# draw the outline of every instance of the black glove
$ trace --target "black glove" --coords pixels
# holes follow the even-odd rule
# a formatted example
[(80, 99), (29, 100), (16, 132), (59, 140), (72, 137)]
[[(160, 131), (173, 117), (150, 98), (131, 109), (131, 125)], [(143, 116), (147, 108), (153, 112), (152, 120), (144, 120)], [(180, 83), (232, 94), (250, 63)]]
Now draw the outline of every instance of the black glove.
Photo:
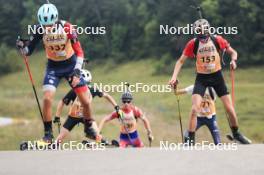
[(29, 41), (29, 40), (22, 39), (18, 38), (16, 42), (16, 47), (20, 50), (23, 55), (27, 55), (29, 52), (29, 50), (27, 46)]
[(30, 40), (26, 39), (21, 39), (19, 36), (18, 39), (16, 41), (16, 46), (19, 48), (23, 48), (29, 45), (30, 44)]
[(16, 44), (17, 48), (21, 49), (24, 48), (25, 44), (24, 43), (21, 39), (18, 39), (16, 42)]
[(84, 58), (83, 62), (87, 64), (89, 63), (89, 59), (85, 58)]
[(60, 117), (55, 116), (54, 121), (53, 119), (53, 123), (57, 123), (60, 124)]
[(154, 135), (153, 137), (152, 132), (148, 131), (148, 135), (147, 133), (148, 137), (148, 139), (151, 143), (154, 139)]
[(120, 108), (117, 104), (114, 108), (116, 111), (117, 112), (119, 112)]

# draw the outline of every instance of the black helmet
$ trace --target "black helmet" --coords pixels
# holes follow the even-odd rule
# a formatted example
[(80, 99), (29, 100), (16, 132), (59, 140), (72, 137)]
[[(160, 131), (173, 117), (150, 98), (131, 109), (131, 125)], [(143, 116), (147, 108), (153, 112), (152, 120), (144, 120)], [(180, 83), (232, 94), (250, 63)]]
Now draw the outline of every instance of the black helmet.
[(127, 101), (131, 102), (133, 99), (132, 94), (129, 92), (124, 92), (121, 97), (122, 102), (123, 101)]

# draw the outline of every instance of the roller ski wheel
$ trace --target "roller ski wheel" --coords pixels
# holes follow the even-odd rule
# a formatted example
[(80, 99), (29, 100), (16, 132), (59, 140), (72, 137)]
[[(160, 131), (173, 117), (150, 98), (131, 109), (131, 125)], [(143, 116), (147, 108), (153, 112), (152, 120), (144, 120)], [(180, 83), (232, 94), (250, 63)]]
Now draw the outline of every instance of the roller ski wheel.
[(26, 141), (24, 141), (20, 143), (20, 151), (24, 151), (28, 150), (28, 142)]

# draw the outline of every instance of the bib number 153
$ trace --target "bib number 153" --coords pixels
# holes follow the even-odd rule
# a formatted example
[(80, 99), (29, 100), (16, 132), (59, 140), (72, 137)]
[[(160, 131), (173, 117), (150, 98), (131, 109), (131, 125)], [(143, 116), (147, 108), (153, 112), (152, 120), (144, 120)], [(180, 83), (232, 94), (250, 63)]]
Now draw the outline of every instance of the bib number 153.
[(209, 56), (205, 57), (202, 57), (200, 58), (201, 62), (206, 63), (210, 63), (215, 61), (215, 56)]

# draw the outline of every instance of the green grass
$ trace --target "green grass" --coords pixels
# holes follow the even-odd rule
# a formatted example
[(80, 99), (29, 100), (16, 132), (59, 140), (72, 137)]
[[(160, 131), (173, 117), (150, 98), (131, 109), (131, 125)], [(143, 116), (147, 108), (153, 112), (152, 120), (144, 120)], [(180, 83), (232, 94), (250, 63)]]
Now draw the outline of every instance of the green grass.
[[(25, 69), (24, 71), (8, 75), (4, 77), (0, 78), (1, 83), (0, 90), (0, 116), (7, 116), (30, 120), (30, 124), (26, 125), (14, 125), (0, 128), (0, 150), (14, 149), (18, 149), (18, 144), (23, 140), (35, 139), (42, 137), (42, 126), (30, 83)], [(241, 131), (256, 143), (262, 143), (264, 140), (264, 110), (263, 112), (264, 93), (263, 89), (264, 85), (263, 67), (256, 68), (238, 69), (236, 72), (236, 108), (239, 118)], [(158, 146), (160, 140), (167, 140), (172, 142), (176, 142), (180, 141), (180, 132), (176, 99), (173, 93), (146, 93), (140, 92), (134, 94), (134, 103), (144, 110), (151, 122), (155, 138), (154, 146)], [(141, 60), (143, 61), (132, 62), (116, 66), (112, 64), (106, 63), (102, 65), (93, 65), (88, 66), (93, 74), (93, 81), (105, 84), (116, 84), (127, 81), (132, 84), (138, 82), (150, 85), (155, 84), (166, 85), (171, 76), (154, 76), (154, 64), (157, 64), (152, 60)], [(36, 87), (40, 98), (42, 98), (42, 81), (45, 69), (45, 57), (43, 53), (37, 53), (30, 60), (30, 64), (35, 81)], [(98, 120), (112, 112), (112, 107), (103, 100), (96, 98), (93, 102), (93, 107), (94, 117)], [(217, 115), (223, 141), (226, 142), (225, 135), (230, 132), (223, 108), (221, 103), (218, 99), (217, 104)], [(182, 96), (180, 99), (184, 129), (187, 129), (188, 117), (191, 105), (191, 100), (190, 96)], [(193, 83), (195, 76), (194, 68), (183, 68), (179, 78), (181, 83), (180, 86), (184, 87)], [(103, 134), (109, 138), (117, 138), (119, 126), (118, 121), (114, 121), (104, 126)], [(58, 101), (69, 89), (68, 84), (64, 81), (62, 81), (57, 91), (54, 103), (54, 110)], [(68, 140), (80, 140), (83, 138), (82, 125), (74, 129)], [(201, 128), (197, 133), (198, 141), (206, 139), (212, 141), (210, 134), (206, 128)], [(141, 121), (139, 126), (140, 136), (147, 145), (146, 134)], [(121, 93), (112, 93), (112, 94), (119, 103)], [(225, 72), (226, 79), (229, 85), (229, 73)], [(63, 116), (67, 116), (67, 109), (65, 108)], [(55, 135), (57, 129), (54, 127)]]

